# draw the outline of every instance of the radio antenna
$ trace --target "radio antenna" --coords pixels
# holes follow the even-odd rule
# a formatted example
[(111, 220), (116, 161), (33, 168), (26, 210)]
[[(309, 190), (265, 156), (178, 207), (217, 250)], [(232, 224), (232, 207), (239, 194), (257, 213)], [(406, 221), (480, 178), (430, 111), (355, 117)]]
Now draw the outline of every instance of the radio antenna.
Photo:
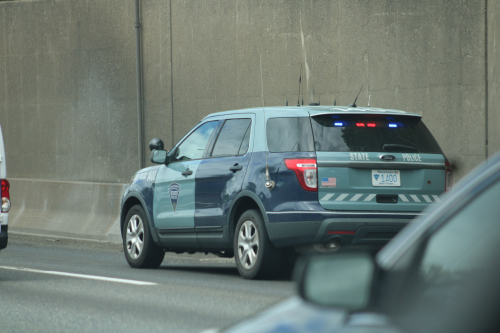
[(265, 174), (266, 178), (265, 187), (271, 190), (275, 187), (275, 183), (272, 179), (271, 181), (269, 172), (268, 163), (268, 156), (267, 137), (266, 124), (265, 107), (264, 98), (263, 83), (262, 64), (261, 53), (260, 55), (260, 59), (261, 81), (261, 95), (263, 106), (264, 128), (265, 143), (266, 147), (265, 148), (266, 170)]
[(355, 104), (363, 87), (363, 84), (361, 88), (360, 89), (360, 90), (357, 95), (354, 101), (351, 105), (348, 106), (350, 107), (357, 107), (357, 105)]
[(300, 107), (300, 96), (301, 86), (301, 82), (302, 66), (302, 62), (301, 64), (300, 70), (299, 83), (299, 87), (298, 98), (297, 107)]
[(371, 88), (369, 88), (369, 94), (368, 105), (366, 106), (370, 107), (371, 92)]

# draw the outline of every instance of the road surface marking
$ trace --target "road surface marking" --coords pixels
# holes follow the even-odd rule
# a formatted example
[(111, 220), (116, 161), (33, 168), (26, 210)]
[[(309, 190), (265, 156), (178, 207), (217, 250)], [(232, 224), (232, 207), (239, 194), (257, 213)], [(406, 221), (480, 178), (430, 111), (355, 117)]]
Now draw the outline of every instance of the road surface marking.
[(120, 283), (136, 285), (147, 286), (157, 285), (157, 283), (148, 282), (115, 278), (106, 277), (90, 275), (70, 273), (65, 272), (51, 271), (47, 271), (27, 268), (4, 266), (0, 266), (0, 269), (3, 269), (28, 272), (45, 274), (63, 276), (95, 280)]

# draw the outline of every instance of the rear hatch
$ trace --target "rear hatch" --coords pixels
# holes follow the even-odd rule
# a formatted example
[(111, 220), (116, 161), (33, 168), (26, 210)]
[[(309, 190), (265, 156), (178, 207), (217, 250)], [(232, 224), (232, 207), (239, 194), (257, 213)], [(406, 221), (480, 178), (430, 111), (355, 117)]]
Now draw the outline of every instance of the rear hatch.
[(433, 202), (440, 201), (439, 196), (445, 191), (445, 157), (436, 141), (423, 123), (420, 116), (415, 114), (368, 113), (346, 114), (328, 114), (311, 115), (311, 120), (317, 157), (318, 173), (318, 196), (321, 206), (329, 210), (398, 211), (420, 211)]

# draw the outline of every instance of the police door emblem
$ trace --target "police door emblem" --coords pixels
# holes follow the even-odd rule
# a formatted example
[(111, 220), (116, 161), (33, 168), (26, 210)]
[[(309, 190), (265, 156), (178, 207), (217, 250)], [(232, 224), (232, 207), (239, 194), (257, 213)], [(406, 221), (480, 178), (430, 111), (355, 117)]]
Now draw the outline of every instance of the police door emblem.
[(176, 183), (171, 183), (168, 188), (171, 201), (174, 212), (176, 211), (177, 201), (178, 203), (178, 198), (180, 193), (181, 187), (180, 185)]

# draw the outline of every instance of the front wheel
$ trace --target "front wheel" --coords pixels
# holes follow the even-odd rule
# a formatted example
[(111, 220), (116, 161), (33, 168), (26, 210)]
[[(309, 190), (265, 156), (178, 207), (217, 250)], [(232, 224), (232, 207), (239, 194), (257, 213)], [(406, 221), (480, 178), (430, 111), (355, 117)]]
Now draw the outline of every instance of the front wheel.
[(281, 262), (281, 256), (278, 250), (273, 246), (268, 237), (263, 220), (259, 212), (252, 209), (243, 213), (237, 223), (234, 241), (234, 248), (236, 265), (241, 276), (246, 279), (254, 279), (273, 278), (279, 270)]
[(136, 268), (156, 268), (160, 266), (164, 257), (164, 251), (154, 243), (146, 217), (144, 210), (141, 205), (135, 205), (128, 211), (126, 218), (123, 233), (123, 247), (126, 259), (130, 266)]

